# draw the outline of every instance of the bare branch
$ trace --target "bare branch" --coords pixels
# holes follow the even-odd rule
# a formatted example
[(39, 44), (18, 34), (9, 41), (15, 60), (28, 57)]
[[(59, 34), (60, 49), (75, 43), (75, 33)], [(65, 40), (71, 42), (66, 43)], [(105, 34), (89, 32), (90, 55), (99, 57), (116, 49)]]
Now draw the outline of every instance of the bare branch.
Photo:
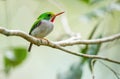
[(54, 43), (57, 44), (61, 46), (70, 46), (80, 44), (97, 44), (107, 42), (109, 42), (120, 38), (120, 33), (116, 34), (111, 36), (98, 39), (86, 40), (79, 40), (69, 39), (57, 42)]
[[(55, 42), (47, 41), (43, 39), (38, 39), (27, 34), (22, 31), (16, 30), (9, 30), (2, 27), (0, 27), (0, 33), (7, 36), (18, 36), (27, 40), (28, 41), (33, 43), (34, 44), (39, 46), (40, 45), (48, 46), (54, 48), (64, 51), (66, 53), (81, 57), (83, 57), (95, 59), (99, 59), (104, 60), (115, 63), (120, 64), (120, 62), (118, 61), (113, 60), (108, 58), (94, 55), (90, 55), (79, 53), (73, 52), (69, 50), (65, 49), (62, 47), (60, 47), (65, 45), (66, 46), (68, 45), (68, 46), (72, 44), (72, 45), (81, 44), (94, 44), (106, 42), (112, 41), (116, 39), (120, 38), (120, 34), (112, 35), (114, 36), (106, 37), (101, 39), (87, 40), (75, 40), (73, 41), (72, 39), (71, 43), (69, 40), (70, 44), (67, 42), (69, 41), (65, 41), (61, 43), (59, 42)], [(64, 44), (68, 44), (66, 45)]]
[(119, 73), (118, 73), (110, 67), (101, 61), (98, 61), (101, 63), (105, 66), (111, 71), (113, 72), (117, 79), (120, 79), (119, 77)]
[(18, 30), (9, 30), (2, 27), (0, 27), (0, 33), (7, 36), (18, 36), (23, 38), (30, 42), (31, 42), (36, 45), (40, 45), (38, 43), (39, 40), (34, 37), (31, 36), (22, 31)]

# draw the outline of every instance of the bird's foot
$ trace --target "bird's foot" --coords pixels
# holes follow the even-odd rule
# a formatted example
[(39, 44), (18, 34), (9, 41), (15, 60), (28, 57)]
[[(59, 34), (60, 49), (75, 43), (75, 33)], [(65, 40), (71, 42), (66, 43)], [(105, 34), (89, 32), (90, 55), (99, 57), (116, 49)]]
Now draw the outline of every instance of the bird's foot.
[(44, 38), (42, 38), (42, 39), (46, 40), (46, 44), (50, 44), (49, 43), (48, 39)]
[[(45, 42), (46, 44), (50, 44), (49, 43), (48, 39), (44, 38), (37, 38), (40, 39), (41, 44), (43, 42)], [(43, 39), (45, 40), (42, 40)]]

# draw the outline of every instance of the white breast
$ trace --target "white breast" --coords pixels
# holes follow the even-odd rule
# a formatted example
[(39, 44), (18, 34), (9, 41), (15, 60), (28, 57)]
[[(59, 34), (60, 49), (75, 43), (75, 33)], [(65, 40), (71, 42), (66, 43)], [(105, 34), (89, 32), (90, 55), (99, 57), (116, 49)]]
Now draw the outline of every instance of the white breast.
[(42, 20), (40, 25), (34, 29), (31, 33), (31, 35), (39, 38), (42, 38), (48, 35), (53, 29), (53, 23), (49, 21), (45, 20)]

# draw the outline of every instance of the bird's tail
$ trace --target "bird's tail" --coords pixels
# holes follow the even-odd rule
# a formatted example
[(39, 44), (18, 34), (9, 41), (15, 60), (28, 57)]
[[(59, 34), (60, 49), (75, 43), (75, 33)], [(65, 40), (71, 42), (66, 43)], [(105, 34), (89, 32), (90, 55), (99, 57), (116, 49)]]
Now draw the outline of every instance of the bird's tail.
[(28, 52), (30, 52), (33, 44), (31, 42), (28, 49)]

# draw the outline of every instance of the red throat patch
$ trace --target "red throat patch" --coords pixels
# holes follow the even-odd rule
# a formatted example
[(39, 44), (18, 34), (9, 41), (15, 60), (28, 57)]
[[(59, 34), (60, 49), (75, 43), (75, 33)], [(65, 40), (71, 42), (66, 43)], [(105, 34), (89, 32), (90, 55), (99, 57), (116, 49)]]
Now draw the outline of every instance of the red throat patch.
[(54, 21), (56, 17), (57, 16), (63, 14), (65, 12), (61, 12), (53, 16), (51, 20), (49, 21), (53, 22), (54, 22)]
[(54, 22), (55, 18), (57, 17), (55, 16), (49, 21)]

